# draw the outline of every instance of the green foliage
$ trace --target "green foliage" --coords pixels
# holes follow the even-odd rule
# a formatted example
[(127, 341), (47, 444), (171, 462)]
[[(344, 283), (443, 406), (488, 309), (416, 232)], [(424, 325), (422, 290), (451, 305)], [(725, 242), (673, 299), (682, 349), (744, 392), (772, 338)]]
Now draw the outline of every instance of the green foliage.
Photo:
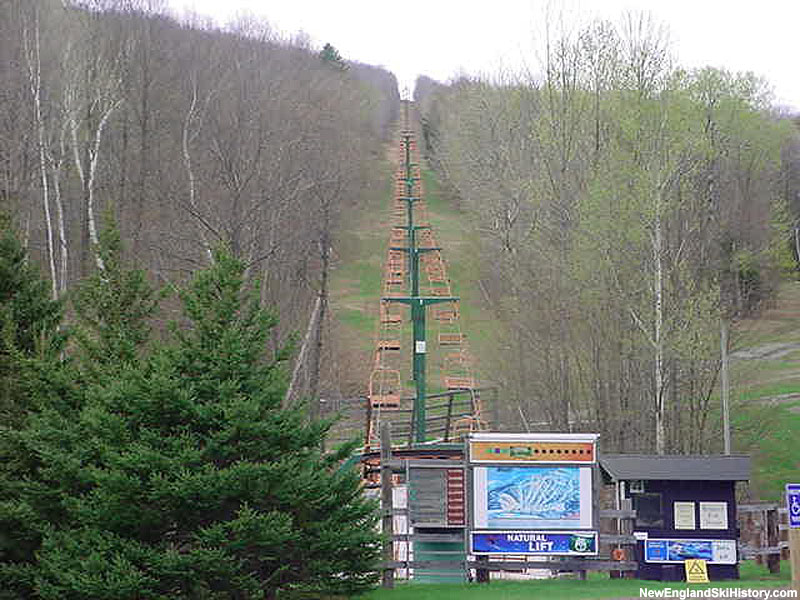
[(113, 251), (105, 253), (106, 268), (83, 292), (85, 328), (81, 366), (94, 365), (84, 382), (82, 403), (73, 414), (48, 409), (31, 418), (18, 440), (34, 466), (27, 481), (19, 483), (9, 506), (35, 523), (36, 558), (5, 565), (7, 582), (23, 595), (42, 598), (272, 598), (280, 590), (356, 592), (372, 584), (379, 550), (375, 506), (362, 495), (356, 471), (338, 468), (353, 446), (325, 455), (321, 450), (330, 422), (307, 422), (302, 409), (282, 409), (287, 349), (268, 359), (264, 351), (277, 318), (260, 306), (256, 286), (246, 288), (243, 264), (221, 249), (209, 269), (198, 274), (181, 297), (188, 326), (176, 330), (171, 344), (147, 347), (146, 317), (154, 306), (152, 293), (136, 272), (118, 270)]
[(119, 232), (110, 215), (106, 215), (104, 226), (100, 233), (97, 251), (105, 269), (96, 272), (79, 286), (73, 296), (73, 303), (79, 324), (74, 333), (79, 346), (81, 362), (88, 377), (107, 375), (109, 369), (122, 369), (136, 362), (145, 349), (150, 337), (150, 320), (154, 315), (161, 295), (152, 289), (143, 270), (125, 268), (123, 264), (123, 247)]
[(645, 18), (632, 17), (619, 28), (598, 22), (579, 34), (549, 39), (540, 80), (525, 75), (480, 81), (460, 80), (431, 94), (422, 108), (427, 151), (438, 173), (474, 221), (484, 262), (480, 280), (504, 330), (495, 351), (479, 357), (484, 364), (495, 361), (510, 411), (499, 418), (513, 425), (520, 411), (544, 416), (555, 428), (565, 426), (571, 415), (601, 431), (611, 449), (702, 453), (706, 441), (693, 438), (691, 432), (702, 431), (717, 374), (720, 316), (731, 319), (751, 313), (774, 290), (777, 273), (793, 268), (790, 220), (781, 204), (780, 151), (789, 137), (771, 110), (764, 82), (749, 74), (734, 74), (712, 68), (693, 71), (673, 69), (663, 33)]
[[(48, 284), (29, 263), (26, 252), (14, 233), (9, 220), (3, 215), (0, 219), (0, 598), (20, 597), (15, 592), (12, 597), (5, 589), (26, 589), (31, 580), (31, 574), (25, 565), (33, 556), (39, 542), (39, 514), (32, 502), (19, 502), (19, 493), (23, 485), (23, 479), (33, 468), (30, 456), (19, 443), (19, 433), (36, 411), (41, 409), (53, 396), (59, 397), (64, 388), (64, 369), (59, 357), (66, 338), (59, 330), (61, 304), (51, 299)], [(47, 490), (37, 489), (34, 502), (44, 506), (49, 504)]]
[(798, 267), (798, 263), (795, 257), (792, 218), (785, 199), (781, 198), (776, 198), (773, 204), (773, 209), (771, 223), (773, 234), (768, 251), (771, 265), (786, 275), (795, 273)]
[(21, 394), (29, 386), (25, 372), (26, 364), (35, 359), (54, 356), (62, 347), (64, 339), (57, 333), (61, 315), (61, 304), (50, 298), (48, 284), (28, 261), (27, 253), (15, 234), (10, 219), (0, 213), (0, 422), (7, 424), (18, 419), (27, 407), (20, 404)]
[(319, 54), (321, 60), (326, 64), (332, 67), (343, 71), (348, 69), (348, 65), (341, 56), (337, 49), (329, 43), (326, 43)]

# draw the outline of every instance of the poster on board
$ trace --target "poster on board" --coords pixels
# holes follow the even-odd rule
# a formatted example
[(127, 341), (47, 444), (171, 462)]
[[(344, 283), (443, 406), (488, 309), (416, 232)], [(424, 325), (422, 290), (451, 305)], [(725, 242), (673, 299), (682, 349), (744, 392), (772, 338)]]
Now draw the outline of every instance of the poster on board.
[(709, 540), (687, 539), (649, 539), (644, 542), (645, 548), (645, 561), (649, 563), (680, 563), (688, 559), (701, 559), (713, 564), (737, 564), (736, 540)]
[(727, 506), (727, 502), (699, 502), (700, 524), (700, 529), (715, 529), (724, 530), (728, 529)]
[(673, 513), (674, 529), (687, 529), (692, 530), (696, 528), (695, 515), (695, 502), (687, 502), (675, 501), (673, 505)]
[(474, 528), (494, 530), (573, 529), (591, 528), (592, 524), (592, 476), (590, 467), (568, 466), (498, 466), (474, 467), (473, 485)]

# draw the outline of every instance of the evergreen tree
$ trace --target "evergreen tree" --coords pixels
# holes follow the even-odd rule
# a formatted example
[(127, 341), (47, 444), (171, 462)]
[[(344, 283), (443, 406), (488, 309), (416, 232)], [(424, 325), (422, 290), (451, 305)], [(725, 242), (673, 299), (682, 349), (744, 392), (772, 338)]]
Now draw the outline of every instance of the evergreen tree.
[(323, 47), (319, 54), (322, 61), (326, 64), (343, 71), (348, 69), (348, 65), (341, 56), (337, 49), (329, 43), (326, 43)]
[[(44, 528), (32, 579), (40, 598), (272, 598), (281, 590), (357, 592), (374, 582), (378, 545), (375, 505), (362, 497), (357, 472), (338, 467), (353, 447), (324, 456), (321, 446), (330, 422), (308, 422), (300, 409), (285, 410), (280, 406), (285, 387), (284, 352), (268, 360), (264, 352), (275, 317), (260, 307), (257, 292), (245, 289), (242, 264), (225, 251), (218, 251), (212, 268), (199, 274), (181, 297), (189, 327), (175, 330), (176, 342), (137, 360), (97, 368), (87, 386), (84, 404), (73, 423), (49, 412), (33, 423), (25, 438), (44, 466), (40, 471), (66, 514)], [(127, 357), (136, 346), (99, 336)]]
[(61, 304), (50, 298), (49, 285), (28, 261), (27, 253), (14, 232), (11, 222), (5, 215), (0, 215), (0, 599), (25, 597), (29, 575), (27, 567), (34, 558), (39, 541), (38, 527), (41, 521), (29, 503), (18, 501), (25, 479), (33, 469), (31, 457), (20, 442), (20, 432), (52, 395), (59, 396), (67, 380), (60, 357), (66, 337), (59, 331)]
[(15, 233), (10, 220), (6, 215), (0, 214), (0, 423), (7, 424), (18, 421), (27, 408), (24, 399), (25, 378), (23, 374), (25, 361), (57, 354), (62, 347), (63, 337), (57, 334), (61, 316), (61, 305), (49, 297), (48, 284), (28, 261), (27, 254)]
[(102, 271), (98, 270), (76, 290), (73, 301), (78, 324), (74, 332), (82, 369), (87, 379), (108, 377), (110, 371), (121, 370), (135, 364), (145, 352), (151, 336), (151, 321), (164, 294), (153, 290), (148, 281), (145, 270), (125, 267), (123, 257), (123, 245), (115, 222), (109, 212), (99, 236), (99, 244), (96, 249), (103, 266)]
[[(97, 272), (79, 286), (74, 297), (78, 324), (74, 342), (81, 361), (62, 360), (64, 335), (53, 338), (60, 343), (49, 343), (50, 351), (26, 359), (17, 351), (17, 362), (24, 371), (26, 386), (19, 395), (28, 406), (23, 426), (6, 428), (0, 447), (4, 468), (0, 481), (0, 539), (9, 541), (0, 556), (0, 588), (13, 590), (11, 597), (36, 597), (34, 579), (37, 572), (36, 553), (42, 551), (42, 544), (52, 544), (51, 536), (57, 528), (68, 525), (71, 517), (66, 500), (85, 489), (86, 480), (83, 468), (93, 460), (95, 449), (87, 441), (82, 428), (76, 426), (94, 384), (110, 378), (133, 362), (149, 336), (148, 321), (156, 307), (155, 294), (148, 285), (143, 271), (125, 268), (122, 263), (122, 247), (115, 224), (109, 217), (100, 235), (100, 244), (97, 249), (105, 266), (103, 273)], [(48, 320), (48, 330), (57, 331), (59, 313)], [(39, 303), (46, 292), (46, 284), (37, 280)], [(35, 307), (37, 295), (30, 293), (25, 296), (25, 304)], [(18, 264), (21, 256), (18, 251), (13, 254)]]

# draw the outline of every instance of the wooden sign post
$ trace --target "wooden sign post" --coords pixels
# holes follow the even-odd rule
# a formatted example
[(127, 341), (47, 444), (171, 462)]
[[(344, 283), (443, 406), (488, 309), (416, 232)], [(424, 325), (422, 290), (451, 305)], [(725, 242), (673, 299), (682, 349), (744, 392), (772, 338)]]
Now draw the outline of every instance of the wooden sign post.
[[(392, 455), (391, 450), (391, 423), (383, 422), (380, 433), (381, 469), (381, 494), (382, 530), (384, 537), (382, 557), (385, 564), (390, 563), (394, 558), (394, 552), (393, 505), (392, 474), (390, 463)], [(382, 574), (382, 588), (394, 589), (394, 569), (385, 565)]]
[(791, 569), (792, 573), (792, 588), (800, 595), (800, 484), (786, 484), (786, 496), (789, 525), (788, 537)]
[(789, 532), (789, 548), (792, 573), (792, 586), (800, 598), (800, 528), (792, 528)]

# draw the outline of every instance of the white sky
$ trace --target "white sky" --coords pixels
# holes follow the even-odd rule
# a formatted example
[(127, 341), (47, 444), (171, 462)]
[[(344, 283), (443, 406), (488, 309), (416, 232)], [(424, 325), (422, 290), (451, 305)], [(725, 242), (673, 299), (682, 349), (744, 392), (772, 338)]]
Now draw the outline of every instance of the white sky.
[(224, 23), (245, 12), (266, 19), (274, 29), (290, 36), (301, 31), (309, 35), (315, 48), (330, 41), (344, 58), (386, 67), (397, 76), (401, 86), (410, 88), (419, 73), (444, 81), (459, 73), (492, 74), (504, 68), (514, 71), (528, 65), (536, 72), (537, 54), (546, 13), (561, 13), (569, 29), (596, 16), (618, 22), (627, 10), (648, 12), (668, 29), (674, 54), (684, 67), (714, 66), (736, 71), (752, 71), (766, 78), (773, 86), (776, 102), (800, 110), (800, 68), (797, 58), (797, 38), (800, 34), (800, 0), (575, 0), (303, 0), (167, 0), (168, 5), (180, 15), (186, 8)]

